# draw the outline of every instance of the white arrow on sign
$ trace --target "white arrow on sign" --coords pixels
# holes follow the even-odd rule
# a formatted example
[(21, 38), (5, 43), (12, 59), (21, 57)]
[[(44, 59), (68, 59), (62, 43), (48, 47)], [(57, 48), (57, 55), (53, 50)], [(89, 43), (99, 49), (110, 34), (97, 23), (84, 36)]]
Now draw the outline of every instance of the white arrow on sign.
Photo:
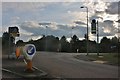
[(28, 49), (28, 53), (31, 53), (33, 49), (33, 47), (30, 49)]

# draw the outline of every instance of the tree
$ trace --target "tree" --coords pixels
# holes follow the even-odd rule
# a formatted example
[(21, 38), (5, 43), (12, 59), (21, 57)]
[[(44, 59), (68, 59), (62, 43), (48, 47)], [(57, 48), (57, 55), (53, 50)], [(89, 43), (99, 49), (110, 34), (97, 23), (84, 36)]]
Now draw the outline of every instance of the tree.
[(24, 40), (19, 40), (16, 42), (16, 46), (24, 46), (25, 44), (26, 43), (22, 41)]
[(8, 32), (4, 32), (2, 36), (2, 44), (3, 48), (8, 46), (9, 44), (9, 33)]
[(78, 48), (78, 43), (79, 39), (78, 38), (75, 34), (71, 39), (70, 44), (71, 52), (77, 52)]
[(59, 38), (52, 35), (48, 35), (50, 36), (46, 36), (46, 47), (47, 51), (58, 51)]
[[(91, 53), (95, 53), (96, 52), (97, 54), (97, 48), (99, 51), (99, 45), (98, 47), (99, 43), (96, 43), (96, 41), (90, 41), (89, 39), (89, 50), (87, 50)], [(98, 45), (97, 46), (97, 44), (98, 44)]]
[(44, 36), (43, 34), (43, 37), (37, 40), (35, 40), (29, 41), (36, 46), (37, 51), (58, 51), (59, 38), (52, 35)]
[(15, 38), (11, 36), (10, 35), (8, 32), (4, 32), (2, 36), (2, 46), (7, 48), (9, 44), (10, 41), (10, 45), (11, 47), (14, 43)]
[(118, 42), (119, 39), (115, 36), (111, 39), (111, 52), (118, 52), (119, 43)]
[(46, 38), (44, 34), (40, 39), (34, 41), (34, 45), (36, 46), (37, 51), (45, 51), (45, 42)]
[(101, 39), (100, 46), (100, 52), (106, 52), (104, 53), (110, 52), (111, 48), (110, 44), (111, 46), (111, 42), (110, 39), (106, 38), (108, 37), (104, 37)]
[(10, 35), (8, 32), (4, 32), (2, 36), (2, 50), (5, 54), (6, 52), (4, 51), (8, 51), (11, 50), (12, 52), (13, 48), (14, 44), (15, 46), (14, 42), (15, 38), (11, 36)]
[(67, 41), (65, 36), (62, 36), (59, 43), (59, 50), (62, 52), (69, 52), (70, 48), (69, 50), (69, 43)]

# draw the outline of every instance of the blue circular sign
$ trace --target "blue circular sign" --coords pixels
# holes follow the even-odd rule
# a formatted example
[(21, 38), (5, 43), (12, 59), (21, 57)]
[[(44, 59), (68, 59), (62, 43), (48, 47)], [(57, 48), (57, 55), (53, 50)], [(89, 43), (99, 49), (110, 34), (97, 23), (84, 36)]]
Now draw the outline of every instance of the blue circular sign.
[(29, 55), (33, 55), (35, 52), (35, 47), (31, 45), (27, 47), (27, 54)]

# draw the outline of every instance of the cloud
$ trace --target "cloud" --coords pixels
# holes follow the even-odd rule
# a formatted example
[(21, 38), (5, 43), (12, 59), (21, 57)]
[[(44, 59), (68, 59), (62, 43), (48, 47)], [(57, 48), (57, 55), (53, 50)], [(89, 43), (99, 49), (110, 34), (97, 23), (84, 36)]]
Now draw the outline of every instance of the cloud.
[(44, 26), (49, 25), (52, 23), (48, 22), (44, 23), (46, 22), (41, 22), (43, 23), (39, 23), (39, 25), (46, 25)]
[[(26, 21), (24, 22), (19, 25), (20, 27), (21, 28), (26, 31), (30, 33), (32, 33), (32, 35), (41, 35), (46, 32), (44, 30), (46, 29), (42, 26), (40, 26), (38, 22), (34, 21)], [(43, 32), (43, 33), (42, 34), (42, 32)]]
[(103, 21), (105, 22), (99, 22), (99, 26), (100, 36), (114, 36), (117, 32), (117, 27), (114, 26), (114, 21), (108, 20)]
[(118, 14), (118, 9), (119, 5), (117, 4), (120, 2), (111, 2), (107, 7), (106, 12), (110, 14)]
[(0, 26), (0, 33), (1, 35), (3, 31), (2, 30), (2, 26)]
[(16, 16), (15, 17), (11, 17), (11, 21), (10, 24), (15, 24), (19, 23), (20, 17)]
[(86, 22), (86, 14), (87, 16), (86, 12), (76, 11), (68, 11), (68, 14), (67, 14), (70, 18), (71, 16), (71, 22), (74, 22), (76, 20), (80, 20), (84, 22)]
[(116, 22), (120, 23), (120, 19), (117, 21)]
[(33, 21), (26, 21), (22, 23), (21, 27), (24, 28), (37, 28), (42, 27), (37, 23), (39, 22)]
[[(95, 19), (99, 19), (100, 33), (101, 36), (107, 36), (114, 35), (116, 31), (116, 27), (114, 25), (115, 22), (113, 22), (118, 20), (116, 14), (111, 14), (113, 8), (112, 3), (105, 3), (105, 2), (101, 0), (98, 2), (94, 2), (90, 0), (88, 0), (88, 1), (84, 3), (83, 2), (77, 3), (79, 2), (72, 3), (74, 2), (69, 3), (69, 2), (64, 3), (46, 2), (48, 3), (40, 2), (35, 3), (33, 2), (26, 2), (20, 3), (14, 2), (8, 3), (10, 2), (4, 2), (3, 5), (3, 22), (4, 24), (13, 25), (17, 24), (20, 26), (21, 30), (21, 34), (25, 36), (30, 36), (34, 37), (35, 36), (39, 37), (39, 36), (44, 34), (49, 35), (59, 36), (60, 37), (64, 35), (68, 37), (71, 37), (72, 34), (76, 34), (78, 37), (83, 38), (85, 33), (86, 33), (86, 23), (87, 19), (86, 14), (86, 9), (81, 9), (80, 6), (87, 6), (89, 10), (89, 32), (90, 30), (91, 20), (95, 18)], [(72, 29), (72, 27), (73, 26), (76, 28)], [(107, 20), (112, 20), (110, 21), (105, 21)], [(75, 23), (76, 23), (76, 25), (72, 25)], [(109, 7), (112, 6), (111, 8)], [(106, 12), (107, 9), (107, 14)], [(47, 29), (46, 27), (47, 25)], [(8, 24), (9, 23), (11, 24)]]
[[(43, 0), (45, 1), (41, 0), (4, 0), (1, 2), (88, 2), (92, 1), (95, 2), (99, 2), (101, 0)], [(104, 2), (118, 2), (120, 0), (104, 0)]]
[(24, 12), (28, 11), (30, 12), (34, 12), (37, 10), (35, 9), (43, 10), (45, 6), (45, 5), (46, 4), (42, 3), (37, 2), (39, 3), (35, 2), (3, 2), (3, 6), (2, 4), (3, 11), (13, 10), (14, 11), (15, 10), (17, 12)]
[[(115, 26), (116, 22), (115, 21), (109, 20), (104, 20), (106, 21), (101, 22), (103, 21), (98, 21), (99, 31), (99, 36), (102, 37), (106, 36), (108, 37), (115, 36), (118, 32), (118, 28), (116, 24)], [(93, 38), (97, 35), (90, 35), (91, 38)]]
[[(24, 34), (25, 32), (24, 36), (25, 35), (31, 34), (28, 36), (32, 35), (30, 36), (34, 36), (49, 35), (53, 35), (58, 37), (62, 37), (64, 35), (69, 38), (70, 37), (75, 34), (79, 37), (83, 38), (86, 31), (86, 27), (78, 25), (74, 26), (74, 30), (72, 27), (72, 26), (65, 24), (59, 24), (54, 22), (50, 22), (49, 25), (48, 23), (46, 28), (46, 23), (48, 22), (44, 22), (42, 23), (41, 21), (41, 23), (34, 21), (27, 21), (25, 22), (20, 25), (19, 25), (22, 30), (24, 30)], [(42, 25), (39, 25), (40, 24)]]
[(44, 27), (45, 28), (50, 28), (54, 30), (58, 29), (57, 28), (57, 23), (55, 22), (40, 22), (39, 25)]
[[(89, 16), (89, 21), (90, 23), (92, 19), (97, 19), (99, 23), (99, 27), (100, 37), (107, 36), (113, 36), (117, 34), (118, 30), (117, 26), (115, 21), (118, 20), (118, 6), (117, 2), (105, 2), (101, 1), (99, 2), (95, 2), (93, 3), (95, 4), (91, 5), (90, 9), (93, 5), (95, 7), (91, 10), (93, 10), (93, 13), (90, 14), (89, 12), (90, 16), (89, 14), (90, 18)], [(93, 35), (91, 36), (96, 36), (94, 35)], [(116, 10), (113, 10), (114, 9)]]
[[(112, 2), (110, 3), (102, 1), (98, 1), (100, 2), (95, 2), (83, 3), (83, 6), (87, 6), (88, 7), (89, 15), (89, 28), (91, 25), (91, 20), (94, 19), (98, 19), (99, 21), (100, 30), (99, 28), (100, 32), (100, 36), (114, 36), (116, 33), (117, 29), (114, 25), (114, 20), (117, 19), (117, 15), (108, 15), (108, 13), (106, 13), (106, 8), (107, 10), (109, 6), (108, 5), (112, 4)], [(71, 12), (73, 11), (68, 11), (68, 14), (73, 16), (79, 21), (76, 21), (76, 23), (82, 25), (84, 23), (86, 23), (86, 19), (85, 16), (86, 18), (86, 9), (84, 9), (85, 11), (83, 12), (75, 11)], [(94, 36), (96, 35), (91, 35)]]
[(81, 25), (85, 25), (87, 24), (79, 20), (73, 22), (76, 24)]

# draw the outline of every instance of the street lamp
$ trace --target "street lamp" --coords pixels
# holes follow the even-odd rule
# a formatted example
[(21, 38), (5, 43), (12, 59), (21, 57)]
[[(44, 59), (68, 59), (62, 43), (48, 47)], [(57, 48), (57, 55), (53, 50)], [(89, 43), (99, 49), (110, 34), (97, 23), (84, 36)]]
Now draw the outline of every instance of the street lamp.
[(88, 31), (88, 7), (84, 6), (79, 7), (82, 8), (86, 8), (87, 16), (87, 38), (86, 36), (87, 42), (87, 56), (88, 54), (88, 38), (89, 40)]
[(45, 28), (46, 26), (45, 35), (46, 33), (45, 45), (45, 49), (47, 52), (47, 30), (48, 26), (46, 24)]

